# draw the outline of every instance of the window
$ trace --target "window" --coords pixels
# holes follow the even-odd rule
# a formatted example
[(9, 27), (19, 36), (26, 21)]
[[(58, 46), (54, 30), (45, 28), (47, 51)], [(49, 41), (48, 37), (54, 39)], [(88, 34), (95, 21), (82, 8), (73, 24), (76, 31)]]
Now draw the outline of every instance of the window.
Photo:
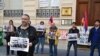
[(39, 3), (39, 8), (59, 8), (60, 4), (60, 0), (39, 0), (39, 1), (38, 5)]
[(60, 9), (37, 9), (36, 12), (36, 17), (50, 17), (51, 16), (56, 17), (60, 17)]
[(68, 26), (72, 24), (72, 19), (62, 19), (61, 21), (61, 25), (68, 25)]
[(22, 0), (10, 0), (10, 9), (23, 9), (22, 4), (23, 6), (23, 4)]
[(39, 4), (38, 2), (39, 6), (38, 9), (36, 11), (36, 17), (43, 17), (44, 18), (52, 16), (55, 17), (60, 17), (60, 15), (59, 2), (61, 0), (39, 0)]
[(5, 4), (4, 5), (4, 9), (23, 9), (23, 0), (4, 0)]
[(19, 17), (23, 15), (23, 10), (4, 10), (4, 17)]
[(3, 1), (4, 0), (0, 0), (0, 9), (3, 9), (3, 3), (4, 5)]

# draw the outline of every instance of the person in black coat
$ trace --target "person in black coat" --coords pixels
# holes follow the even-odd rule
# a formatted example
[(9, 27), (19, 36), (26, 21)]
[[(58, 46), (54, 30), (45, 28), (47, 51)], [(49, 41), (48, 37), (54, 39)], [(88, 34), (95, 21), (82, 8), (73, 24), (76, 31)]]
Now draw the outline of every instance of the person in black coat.
[[(9, 55), (10, 53), (10, 48), (8, 44), (10, 42), (10, 38), (11, 36), (15, 36), (16, 28), (13, 23), (13, 20), (11, 20), (10, 19), (9, 24), (6, 29), (7, 30), (5, 40), (6, 38), (7, 46), (7, 55)], [(11, 54), (15, 54), (14, 53), (14, 51), (11, 51)]]
[[(65, 56), (69, 56), (70, 49), (73, 44), (74, 48), (75, 56), (77, 56), (77, 40), (74, 41), (68, 41), (68, 42), (67, 55)], [(69, 29), (69, 33), (74, 33), (78, 34), (78, 38), (79, 36), (79, 29), (77, 29), (75, 22), (72, 23), (72, 27), (73, 28)]]
[(23, 16), (22, 14), (22, 22), (21, 27), (20, 25), (17, 29), (16, 36), (24, 38), (28, 38), (29, 40), (29, 51), (27, 52), (21, 51), (17, 51), (17, 56), (35, 56), (33, 55), (34, 53), (35, 46), (38, 40), (37, 37), (36, 29), (29, 24), (30, 20), (30, 18), (28, 14), (24, 14)]

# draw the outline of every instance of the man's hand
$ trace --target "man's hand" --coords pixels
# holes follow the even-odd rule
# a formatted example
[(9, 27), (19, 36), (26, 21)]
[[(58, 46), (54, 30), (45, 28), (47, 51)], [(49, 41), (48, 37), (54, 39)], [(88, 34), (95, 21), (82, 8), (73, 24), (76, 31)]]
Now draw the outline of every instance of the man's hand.
[(29, 46), (32, 46), (32, 43), (29, 43)]
[(7, 45), (10, 46), (10, 42), (8, 42)]

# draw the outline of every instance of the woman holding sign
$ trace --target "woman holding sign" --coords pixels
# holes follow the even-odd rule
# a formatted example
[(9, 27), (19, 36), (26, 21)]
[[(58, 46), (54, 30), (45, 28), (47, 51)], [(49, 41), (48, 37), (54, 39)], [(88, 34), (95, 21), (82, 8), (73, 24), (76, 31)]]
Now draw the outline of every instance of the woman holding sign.
[[(76, 26), (75, 22), (72, 23), (72, 27), (73, 28), (69, 29), (69, 36), (70, 34), (68, 41), (68, 42), (67, 55), (65, 56), (69, 56), (70, 49), (73, 44), (74, 48), (75, 56), (77, 56), (77, 39), (78, 35), (77, 37), (76, 34), (79, 35), (79, 31)], [(74, 38), (73, 36), (74, 34)], [(76, 36), (76, 37), (75, 38), (75, 36)], [(75, 41), (75, 39), (76, 39), (76, 40)]]
[(57, 51), (58, 39), (60, 35), (60, 33), (54, 23), (50, 28), (48, 40), (49, 41), (49, 45), (50, 51), (49, 49), (50, 55), (51, 56), (57, 56)]
[[(7, 42), (7, 55), (9, 55), (10, 53), (10, 49), (9, 45), (10, 39), (11, 36), (15, 36), (16, 27), (14, 26), (13, 21), (14, 20), (10, 20), (9, 23), (9, 24), (6, 28), (7, 32), (6, 33), (6, 37), (5, 38)], [(14, 53), (14, 51), (11, 51), (11, 54), (15, 54)]]

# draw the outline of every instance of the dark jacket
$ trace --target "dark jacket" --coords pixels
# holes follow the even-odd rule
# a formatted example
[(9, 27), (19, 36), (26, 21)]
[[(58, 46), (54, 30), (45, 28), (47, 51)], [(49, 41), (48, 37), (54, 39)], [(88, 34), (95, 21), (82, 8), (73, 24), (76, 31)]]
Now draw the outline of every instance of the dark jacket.
[(89, 35), (88, 42), (95, 43), (100, 43), (100, 27), (96, 30), (94, 26), (90, 31)]
[[(77, 33), (79, 38), (79, 29), (77, 29), (77, 26), (75, 29), (71, 29), (73, 28), (69, 29), (69, 33)], [(72, 42), (74, 41), (69, 41)]]
[(51, 32), (52, 31), (59, 29), (55, 26), (52, 26), (49, 28)]
[[(25, 29), (28, 33), (29, 42), (33, 42), (31, 43), (35, 44), (39, 41), (37, 39), (36, 29), (34, 27), (30, 26), (26, 29)], [(17, 30), (17, 34), (16, 35), (20, 37), (20, 34), (21, 30), (24, 30), (20, 28), (22, 27), (20, 25)]]
[(17, 27), (13, 26), (14, 28), (14, 32), (6, 32), (6, 37), (5, 38), (8, 43), (10, 41), (10, 37), (13, 36), (15, 36), (16, 28)]
[(44, 31), (37, 31), (38, 37), (41, 38), (45, 38), (45, 35), (46, 31), (42, 32)]
[(69, 33), (78, 33), (79, 35), (79, 30), (77, 28), (73, 29), (71, 29), (73, 28), (69, 29)]

